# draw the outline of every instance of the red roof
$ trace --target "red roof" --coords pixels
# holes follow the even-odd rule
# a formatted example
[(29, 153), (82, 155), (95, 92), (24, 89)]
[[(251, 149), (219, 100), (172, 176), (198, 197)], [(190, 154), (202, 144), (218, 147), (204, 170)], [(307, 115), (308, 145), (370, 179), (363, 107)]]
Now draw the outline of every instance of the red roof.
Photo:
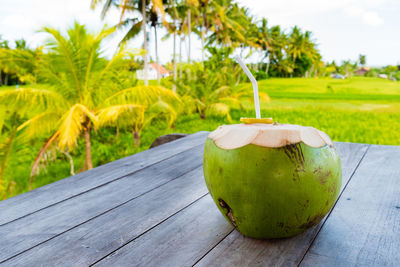
[[(158, 64), (159, 68), (159, 73), (163, 75), (164, 74), (169, 74), (169, 73), (162, 65)], [(157, 71), (157, 64), (155, 63), (150, 63), (149, 65), (155, 70)]]

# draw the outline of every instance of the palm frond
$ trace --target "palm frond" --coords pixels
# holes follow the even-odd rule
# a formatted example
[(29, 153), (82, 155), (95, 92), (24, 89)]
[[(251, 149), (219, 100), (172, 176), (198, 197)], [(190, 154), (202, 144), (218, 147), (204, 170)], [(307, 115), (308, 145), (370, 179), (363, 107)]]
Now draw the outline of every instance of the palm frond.
[(219, 97), (227, 95), (231, 91), (229, 86), (222, 86), (218, 88), (212, 92), (209, 96), (209, 98), (219, 98)]
[(165, 16), (165, 12), (163, 4), (163, 1), (161, 0), (152, 0), (152, 7), (153, 11), (158, 13), (162, 15), (162, 19), (164, 20)]
[(128, 104), (123, 104), (121, 105), (115, 105), (107, 107), (102, 109), (98, 111), (99, 126), (110, 125), (116, 123), (118, 119), (119, 119), (123, 116), (131, 116), (131, 117), (135, 116), (136, 111), (143, 112), (143, 110), (147, 107), (142, 105)]
[(171, 127), (177, 118), (178, 115), (175, 109), (169, 104), (161, 100), (160, 100), (155, 103), (149, 108), (148, 112), (150, 115), (146, 120), (146, 124), (150, 123), (152, 119), (158, 118), (160, 119), (165, 118), (169, 127)]
[[(78, 90), (78, 94), (80, 97), (82, 96), (80, 80), (78, 76), (78, 72), (76, 64), (74, 64), (75, 59), (74, 57), (73, 50), (71, 50), (71, 44), (60, 32), (53, 28), (48, 27), (44, 27), (41, 31), (48, 33), (53, 37), (56, 42), (57, 43), (52, 45), (52, 46), (57, 48), (60, 54), (66, 61), (69, 67), (69, 70), (73, 79), (77, 92)], [(72, 30), (78, 29), (75, 31), (79, 30), (77, 26)], [(53, 43), (48, 43), (51, 44)]]
[(60, 113), (47, 111), (36, 115), (26, 121), (17, 128), (17, 132), (18, 131), (22, 132), (23, 139), (29, 139), (40, 136), (45, 135), (49, 135), (50, 133), (54, 133), (58, 125), (58, 122), (60, 118)]
[(160, 99), (172, 103), (177, 103), (175, 102), (181, 103), (179, 96), (171, 90), (168, 89), (161, 86), (138, 86), (122, 90), (111, 96), (104, 101), (108, 104), (125, 103), (131, 103), (148, 106), (152, 105), (154, 103)]
[(0, 90), (0, 104), (5, 105), (18, 111), (22, 113), (35, 109), (35, 110), (39, 107), (46, 110), (59, 110), (63, 109), (68, 106), (68, 103), (63, 96), (54, 91), (45, 89), (25, 88), (16, 88), (18, 89), (4, 90)]
[(88, 122), (91, 122), (96, 129), (98, 122), (97, 116), (93, 113), (86, 107), (80, 104), (76, 104), (71, 107), (69, 111), (62, 117), (59, 129), (59, 140), (58, 145), (60, 149), (64, 149), (66, 146), (70, 150), (76, 146), (78, 137), (84, 128), (84, 127), (88, 127)]
[(180, 112), (188, 114), (190, 114), (194, 112), (199, 112), (205, 108), (206, 106), (204, 102), (197, 98), (195, 98), (189, 95), (186, 95), (181, 97), (183, 104), (182, 106), (181, 104), (181, 108)]
[[(129, 30), (125, 35), (123, 39), (122, 38), (121, 43), (125, 43), (136, 36), (141, 32), (142, 26), (142, 21), (137, 21), (131, 26)], [(129, 19), (123, 22), (122, 21), (123, 25), (129, 24), (129, 22), (134, 21), (131, 19)]]
[(230, 106), (224, 103), (213, 103), (215, 104), (211, 104), (207, 109), (207, 113), (211, 115), (226, 117), (229, 122), (233, 121), (232, 120), (230, 114)]

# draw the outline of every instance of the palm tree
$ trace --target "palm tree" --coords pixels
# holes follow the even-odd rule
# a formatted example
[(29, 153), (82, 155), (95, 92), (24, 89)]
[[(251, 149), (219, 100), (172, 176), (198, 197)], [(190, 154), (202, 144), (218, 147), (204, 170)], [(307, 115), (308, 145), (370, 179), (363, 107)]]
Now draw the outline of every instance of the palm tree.
[(187, 17), (188, 39), (188, 62), (190, 65), (191, 59), (191, 40), (192, 22), (192, 14), (191, 16), (192, 9), (196, 8), (199, 4), (199, 1), (197, 0), (186, 0), (187, 10)]
[(359, 62), (361, 66), (364, 66), (366, 63), (366, 55), (360, 54), (359, 57)]
[(287, 52), (289, 56), (293, 57), (293, 62), (295, 62), (297, 58), (301, 56), (301, 54), (307, 51), (306, 48), (305, 44), (306, 44), (304, 35), (301, 31), (301, 29), (296, 26), (294, 26), (288, 38)]
[[(92, 0), (91, 6), (94, 8), (99, 4), (104, 3), (102, 13), (103, 19), (109, 10), (112, 5), (117, 6), (121, 9), (120, 21), (118, 25), (121, 27), (129, 26), (131, 28), (129, 30), (121, 42), (125, 42), (140, 33), (140, 29), (142, 30), (144, 39), (143, 46), (144, 51), (145, 49), (144, 58), (144, 84), (148, 85), (148, 43), (147, 29), (146, 31), (148, 9), (151, 3), (153, 13), (154, 12), (161, 13), (164, 19), (164, 9), (163, 4), (161, 0), (96, 0)], [(135, 17), (133, 18), (128, 18), (124, 19), (125, 11), (137, 12), (141, 12), (141, 20)]]
[[(83, 25), (75, 23), (74, 27), (69, 29), (66, 36), (54, 29), (46, 27), (42, 30), (52, 37), (46, 45), (47, 52), (39, 60), (38, 71), (41, 79), (49, 85), (45, 87), (22, 88), (0, 91), (0, 104), (16, 107), (32, 115), (30, 119), (25, 122), (18, 129), (27, 133), (28, 137), (48, 136), (38, 154), (32, 167), (30, 183), (31, 183), (40, 159), (44, 153), (52, 144), (57, 145), (60, 150), (70, 151), (76, 147), (79, 138), (83, 136), (85, 149), (85, 161), (83, 169), (89, 169), (93, 167), (91, 151), (91, 133), (93, 129), (125, 119), (125, 125), (129, 125), (135, 138), (139, 134), (136, 127), (137, 121), (142, 121), (146, 110), (160, 101), (178, 101), (177, 96), (171, 91), (165, 88), (157, 86), (149, 86), (123, 87), (116, 81), (120, 73), (127, 70), (128, 63), (123, 59), (133, 52), (121, 47), (111, 60), (104, 58), (101, 53), (101, 44), (115, 29), (103, 29), (99, 34), (90, 34)], [(18, 50), (9, 53), (9, 58), (19, 59), (16, 55)]]
[(268, 26), (268, 21), (264, 18), (263, 17), (259, 23), (258, 22), (259, 26), (255, 23), (250, 23), (248, 33), (247, 40), (250, 46), (258, 49), (261, 50), (262, 54), (262, 60), (263, 60), (268, 57), (268, 62), (267, 62), (265, 71), (268, 75), (269, 70), (270, 62), (269, 56), (270, 58), (270, 53), (272, 49), (274, 40), (273, 41), (272, 35)]
[[(173, 37), (173, 79), (175, 83), (177, 79), (177, 57), (176, 53), (177, 41), (177, 36), (179, 33), (178, 23), (179, 17), (176, 0), (172, 0), (168, 2), (168, 5), (165, 10), (169, 15), (172, 19), (172, 22), (168, 23), (165, 24), (168, 32), (164, 38), (168, 38), (172, 33)], [(175, 93), (176, 89), (176, 85), (174, 84), (173, 84), (173, 90)]]
[(154, 29), (155, 50), (156, 65), (157, 71), (157, 79), (158, 85), (160, 82), (160, 71), (159, 66), (158, 47), (158, 40), (157, 32), (158, 16), (156, 12), (151, 11), (150, 14), (150, 24)]
[(246, 43), (245, 32), (249, 24), (248, 10), (242, 7), (235, 3), (231, 0), (217, 0), (212, 2), (213, 8), (212, 15), (212, 19), (210, 25), (210, 30), (212, 33), (208, 39), (208, 45), (215, 44), (225, 46), (229, 46), (236, 47), (241, 44)]
[[(177, 72), (176, 53), (176, 45), (177, 25), (178, 14), (177, 12), (175, 0), (171, 0), (172, 6), (169, 13), (173, 20), (172, 26), (168, 27), (173, 33), (173, 77), (175, 83), (177, 79)], [(174, 93), (176, 90), (176, 86), (174, 83), (173, 88)]]

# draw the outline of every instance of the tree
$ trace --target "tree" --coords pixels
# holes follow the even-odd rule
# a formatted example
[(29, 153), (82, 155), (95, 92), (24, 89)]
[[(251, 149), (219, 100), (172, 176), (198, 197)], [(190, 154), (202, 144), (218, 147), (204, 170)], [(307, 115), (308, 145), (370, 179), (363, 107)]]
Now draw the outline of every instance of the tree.
[(189, 65), (191, 61), (191, 40), (192, 22), (192, 17), (191, 15), (192, 9), (197, 7), (199, 1), (197, 0), (186, 0), (186, 5), (188, 6), (187, 11), (187, 17), (188, 39), (188, 61)]
[(292, 30), (288, 37), (286, 52), (292, 64), (293, 72), (291, 76), (294, 74), (300, 76), (305, 76), (311, 67), (315, 65), (319, 62), (319, 53), (317, 49), (316, 50), (316, 45), (311, 38), (311, 31), (306, 31), (303, 33), (301, 29), (296, 26), (292, 28)]
[(158, 38), (157, 31), (158, 19), (158, 15), (156, 12), (152, 11), (150, 11), (150, 22), (151, 28), (152, 26), (154, 30), (155, 44), (155, 53), (157, 72), (157, 79), (158, 85), (160, 82), (160, 70), (159, 65), (158, 46)]
[(217, 0), (212, 2), (213, 3), (212, 12), (212, 19), (208, 25), (211, 25), (209, 29), (212, 34), (208, 37), (208, 41), (207, 45), (219, 45), (224, 46), (237, 47), (242, 44), (246, 43), (245, 31), (250, 22), (247, 13), (247, 9), (241, 7), (236, 3), (231, 0)]
[[(182, 99), (185, 105), (184, 113), (190, 113), (194, 112), (199, 113), (201, 119), (205, 119), (207, 115), (225, 117), (229, 122), (231, 119), (230, 113), (232, 108), (239, 109), (244, 109), (243, 99), (253, 99), (253, 92), (247, 87), (239, 86), (240, 81), (239, 77), (244, 74), (240, 66), (229, 57), (235, 48), (229, 47), (223, 47), (219, 48), (206, 46), (208, 52), (211, 56), (203, 63), (193, 63), (187, 67), (191, 67), (191, 72), (197, 77), (197, 81), (190, 81), (187, 76), (182, 77), (178, 82), (179, 88), (183, 95)], [(266, 94), (259, 92), (260, 98), (266, 100), (270, 99)]]
[(360, 54), (359, 57), (359, 62), (361, 66), (364, 66), (366, 63), (366, 55)]
[[(144, 57), (144, 84), (148, 86), (148, 39), (146, 27), (150, 3), (152, 12), (160, 12), (164, 18), (164, 9), (163, 5), (162, 0), (96, 0), (92, 0), (91, 8), (95, 8), (99, 4), (104, 3), (102, 13), (103, 19), (105, 15), (109, 10), (112, 5), (117, 6), (121, 9), (120, 21), (118, 25), (120, 27), (131, 27), (121, 42), (125, 42), (134, 37), (142, 30), (144, 39), (143, 48), (145, 50)], [(141, 20), (136, 17), (123, 19), (126, 11), (130, 11), (134, 13), (141, 13)]]
[[(120, 84), (118, 75), (122, 72), (127, 71), (127, 65), (124, 57), (135, 52), (121, 47), (110, 61), (101, 55), (101, 45), (105, 38), (114, 32), (115, 28), (106, 28), (97, 34), (90, 34), (83, 25), (76, 23), (73, 27), (67, 30), (67, 34), (63, 35), (55, 29), (47, 27), (42, 30), (51, 37), (46, 46), (47, 52), (39, 60), (38, 70), (42, 80), (49, 85), (45, 87), (23, 88), (0, 91), (0, 104), (5, 104), (24, 110), (26, 114), (30, 115), (30, 119), (24, 122), (18, 129), (26, 132), (28, 137), (33, 138), (48, 136), (36, 158), (31, 171), (31, 182), (41, 157), (52, 144), (57, 145), (60, 150), (70, 151), (77, 146), (79, 138), (83, 137), (85, 150), (85, 161), (83, 169), (89, 169), (93, 168), (90, 139), (92, 130), (104, 125), (108, 125), (124, 118), (130, 118), (125, 124), (131, 127), (135, 139), (138, 134), (135, 124), (145, 118), (145, 111), (160, 101), (179, 101), (176, 95), (171, 91), (165, 88), (157, 86), (143, 86), (129, 87), (129, 84)], [(9, 52), (9, 58), (15, 58), (18, 64), (18, 58), (19, 50)]]
[(261, 61), (262, 61), (266, 58), (268, 58), (268, 62), (267, 62), (265, 71), (268, 75), (270, 63), (270, 59), (269, 59), (273, 44), (273, 40), (272, 35), (268, 26), (268, 22), (267, 19), (263, 18), (258, 22), (260, 23), (251, 23), (249, 27), (248, 35), (246, 39), (248, 40), (250, 46), (254, 47), (257, 49), (261, 50), (262, 56)]
[[(6, 86), (8, 83), (8, 76), (9, 68), (5, 62), (0, 60), (0, 86), (3, 85), (3, 82)], [(10, 49), (8, 40), (3, 40), (1, 34), (0, 36), (0, 52), (6, 50), (6, 49)], [(4, 81), (3, 78), (3, 73), (4, 75)]]
[[(39, 57), (42, 53), (42, 48), (31, 49), (27, 47), (25, 39), (15, 40), (15, 49), (12, 49), (10, 47), (6, 47), (0, 48), (0, 77), (2, 72), (4, 73), (8, 84), (9, 76), (15, 79), (11, 79), (17, 84), (28, 82), (32, 83), (36, 82), (36, 72), (35, 59)], [(8, 59), (8, 55), (14, 50), (18, 51), (18, 59), (20, 63), (18, 64)]]
[(285, 58), (288, 40), (287, 42), (287, 35), (281, 30), (280, 26), (274, 26), (270, 28), (270, 33), (272, 41), (272, 45), (269, 54), (269, 59), (271, 67), (272, 76), (279, 77), (285, 76), (294, 71), (292, 66), (291, 61)]
[(339, 68), (339, 71), (346, 76), (350, 77), (352, 74), (354, 70), (357, 66), (356, 67), (356, 63), (354, 64), (349, 60), (344, 60), (343, 62), (342, 60), (342, 64)]

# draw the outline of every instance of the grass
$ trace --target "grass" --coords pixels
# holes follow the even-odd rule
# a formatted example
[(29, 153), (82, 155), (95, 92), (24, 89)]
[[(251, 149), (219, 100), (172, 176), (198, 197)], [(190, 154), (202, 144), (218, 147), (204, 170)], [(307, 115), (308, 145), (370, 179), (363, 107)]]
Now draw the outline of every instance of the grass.
[[(271, 97), (271, 101), (261, 103), (263, 117), (272, 117), (280, 123), (288, 123), (312, 126), (326, 132), (335, 141), (389, 145), (400, 145), (400, 83), (380, 79), (355, 77), (347, 80), (319, 79), (270, 79), (259, 82), (260, 91), (268, 93)], [(166, 128), (164, 122), (157, 122), (143, 131), (140, 146), (134, 147), (130, 132), (121, 132), (117, 138), (113, 129), (102, 129), (93, 134), (92, 140), (93, 160), (97, 166), (147, 149), (156, 138), (161, 135), (174, 132), (185, 133), (194, 133), (200, 131), (213, 131), (218, 125), (231, 123), (224, 118), (208, 117), (204, 120), (200, 119), (198, 113), (179, 117), (175, 124), (175, 128)], [(20, 155), (14, 156), (5, 176), (17, 182), (9, 196), (26, 192), (31, 164), (41, 144), (35, 144), (25, 156), (23, 162), (17, 159)], [(43, 168), (41, 172), (35, 179), (33, 186), (35, 188), (58, 180), (70, 176), (68, 162), (64, 156), (59, 154), (49, 162), (48, 168)], [(246, 103), (248, 109), (244, 111), (233, 110), (232, 115), (233, 123), (239, 123), (240, 117), (254, 117), (253, 103)], [(83, 163), (83, 144), (80, 144), (78, 149), (73, 153), (75, 168), (79, 169)], [(247, 87), (251, 90), (251, 84), (243, 84)]]

